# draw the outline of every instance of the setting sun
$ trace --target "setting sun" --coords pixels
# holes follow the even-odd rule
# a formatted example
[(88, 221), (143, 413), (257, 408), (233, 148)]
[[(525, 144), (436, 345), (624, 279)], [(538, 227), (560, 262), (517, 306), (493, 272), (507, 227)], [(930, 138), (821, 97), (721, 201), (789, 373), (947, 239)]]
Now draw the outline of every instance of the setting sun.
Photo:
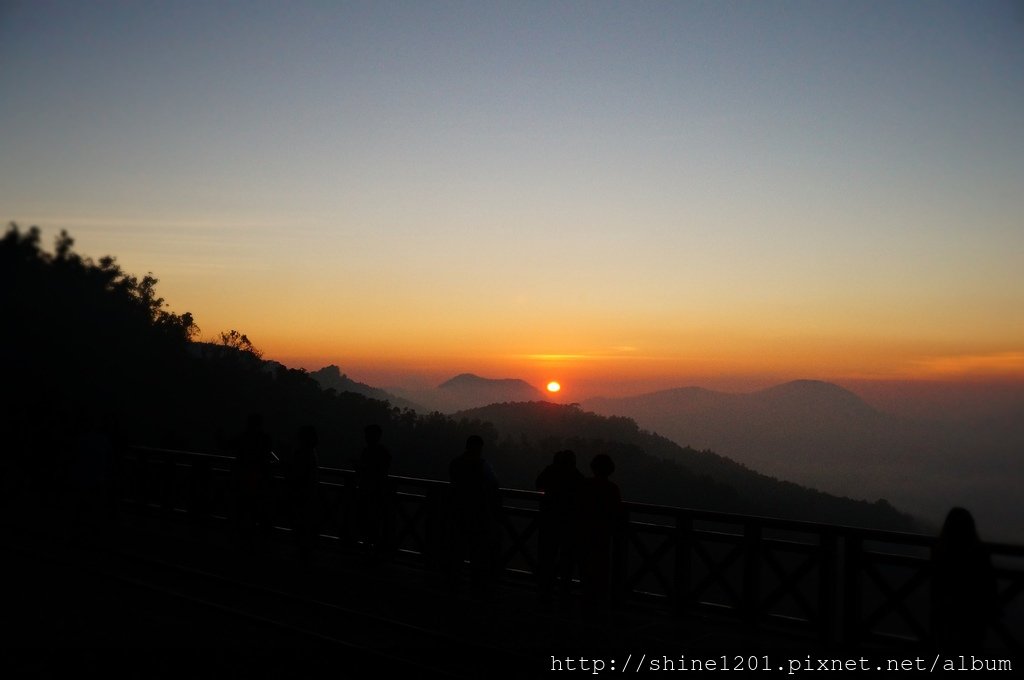
[(560, 391), (561, 387), (559, 383), (555, 381), (550, 381), (546, 387), (549, 392), (554, 393)]

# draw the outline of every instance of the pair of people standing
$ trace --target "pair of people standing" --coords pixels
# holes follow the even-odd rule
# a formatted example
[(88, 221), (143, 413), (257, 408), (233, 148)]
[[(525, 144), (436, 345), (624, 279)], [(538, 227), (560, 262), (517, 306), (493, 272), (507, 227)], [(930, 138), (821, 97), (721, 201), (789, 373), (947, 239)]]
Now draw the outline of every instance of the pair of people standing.
[[(393, 495), (389, 476), (392, 455), (381, 443), (383, 432), (379, 425), (371, 424), (364, 429), (365, 445), (356, 467), (354, 502), (355, 530), (367, 555), (377, 558), (386, 555), (391, 545), (390, 521)], [(319, 531), (319, 507), (317, 494), (319, 486), (319, 464), (316, 449), (320, 439), (314, 426), (304, 426), (298, 432), (298, 445), (290, 457), (287, 472), (289, 494), (288, 505), (291, 515), (300, 560), (307, 563), (316, 544)]]
[[(612, 550), (613, 538), (623, 519), (621, 496), (617, 485), (609, 479), (615, 468), (613, 461), (605, 454), (596, 455), (591, 463), (593, 478), (585, 478), (576, 467), (575, 453), (567, 450), (555, 454), (554, 461), (537, 478), (537, 487), (545, 493), (542, 500), (538, 575), (544, 592), (550, 592), (558, 579), (566, 591), (578, 564), (586, 602), (597, 605), (606, 604), (611, 598)], [(451, 462), (449, 472), (451, 481), (447, 528), (447, 572), (451, 583), (456, 582), (458, 571), (467, 556), (471, 562), (474, 585), (486, 590), (493, 586), (500, 539), (501, 500), (497, 476), (482, 455), (484, 441), (474, 434), (467, 439), (465, 451)]]
[[(234, 453), (234, 512), (237, 532), (244, 545), (251, 547), (258, 532), (265, 535), (269, 533), (276, 503), (272, 480), (272, 463), (277, 459), (272, 450), (272, 437), (264, 430), (262, 415), (254, 413), (248, 416), (245, 430), (236, 438), (222, 442), (222, 447)], [(357, 464), (354, 501), (357, 533), (368, 553), (380, 556), (390, 547), (390, 523), (392, 491), (389, 478), (391, 454), (381, 443), (382, 429), (374, 423), (366, 427), (364, 433), (366, 445)], [(315, 426), (308, 425), (298, 429), (296, 446), (284, 462), (283, 469), (286, 485), (284, 505), (291, 521), (300, 559), (307, 563), (316, 544), (319, 530), (319, 462), (317, 452), (319, 437)]]
[(254, 548), (257, 537), (269, 537), (280, 498), (291, 523), (299, 559), (304, 563), (309, 561), (318, 533), (318, 512), (317, 493), (319, 481), (319, 463), (317, 455), (318, 435), (316, 428), (311, 425), (302, 426), (297, 433), (297, 444), (282, 464), (285, 481), (284, 496), (279, 497), (275, 489), (273, 466), (280, 461), (273, 451), (273, 437), (264, 429), (262, 414), (253, 412), (247, 417), (245, 430), (238, 436), (229, 440), (222, 440), (221, 447), (235, 455), (233, 471), (235, 529), (242, 546), (249, 549)]
[(537, 478), (537, 488), (545, 493), (541, 503), (541, 518), (538, 574), (542, 595), (549, 595), (557, 580), (565, 592), (570, 588), (573, 574), (578, 564), (585, 601), (593, 605), (607, 604), (611, 599), (613, 539), (624, 518), (619, 487), (609, 479), (615, 468), (613, 460), (605, 454), (595, 455), (590, 466), (594, 476), (587, 480), (577, 468), (575, 455), (570, 449), (555, 453), (552, 464), (545, 468)]

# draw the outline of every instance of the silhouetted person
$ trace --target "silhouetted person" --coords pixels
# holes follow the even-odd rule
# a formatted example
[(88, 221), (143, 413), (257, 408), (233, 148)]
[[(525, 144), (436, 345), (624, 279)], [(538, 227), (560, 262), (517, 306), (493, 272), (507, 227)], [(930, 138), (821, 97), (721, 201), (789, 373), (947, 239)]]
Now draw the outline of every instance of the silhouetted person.
[(387, 550), (391, 492), (389, 473), (392, 457), (388, 449), (381, 444), (383, 432), (379, 425), (372, 424), (363, 429), (366, 444), (357, 466), (357, 509), (359, 520), (360, 534), (367, 552), (380, 555)]
[(287, 479), (288, 487), (288, 505), (299, 559), (304, 563), (309, 562), (318, 534), (317, 510), (318, 506), (319, 466), (316, 448), (319, 442), (317, 431), (312, 425), (306, 425), (298, 431), (298, 445), (294, 450), (289, 462)]
[(449, 467), (451, 486), (449, 521), (449, 577), (453, 585), (457, 582), (458, 573), (466, 556), (471, 560), (474, 586), (488, 590), (493, 584), (498, 538), (498, 526), (501, 504), (496, 475), (487, 461), (482, 458), (483, 439), (476, 434), (467, 438), (464, 453), (452, 460)]
[(582, 473), (577, 469), (575, 453), (569, 449), (554, 453), (553, 462), (544, 469), (536, 480), (536, 487), (544, 493), (540, 505), (540, 525), (538, 577), (542, 592), (549, 593), (556, 579), (560, 579), (563, 590), (569, 589), (577, 560), (577, 543), (574, 529), (575, 515), (579, 492), (584, 480)]
[(998, 616), (997, 583), (989, 555), (978, 537), (973, 517), (965, 508), (954, 507), (948, 514), (932, 554), (931, 624), (934, 642), (940, 651), (954, 653), (980, 650), (984, 645), (989, 624)]
[(585, 600), (591, 605), (601, 605), (610, 603), (613, 537), (622, 519), (622, 508), (619, 487), (608, 479), (615, 469), (612, 459), (604, 454), (597, 454), (589, 465), (595, 476), (584, 480), (580, 489), (577, 507), (577, 527), (579, 542), (581, 579)]
[(236, 528), (244, 542), (251, 542), (258, 528), (264, 533), (268, 533), (270, 528), (271, 502), (271, 479), (272, 441), (270, 435), (264, 431), (262, 415), (253, 413), (248, 416), (245, 430), (235, 439), (227, 443), (227, 447), (235, 454), (235, 460), (233, 473), (235, 492), (235, 514)]

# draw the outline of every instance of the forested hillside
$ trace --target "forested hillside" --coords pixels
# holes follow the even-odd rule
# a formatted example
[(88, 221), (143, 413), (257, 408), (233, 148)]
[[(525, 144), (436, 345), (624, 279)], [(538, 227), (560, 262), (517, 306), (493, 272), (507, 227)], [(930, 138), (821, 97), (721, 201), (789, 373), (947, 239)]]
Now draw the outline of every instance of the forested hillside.
[(469, 434), (479, 434), (504, 486), (529, 488), (556, 449), (576, 449), (582, 468), (598, 451), (610, 453), (619, 467), (615, 477), (630, 500), (891, 528), (909, 528), (912, 522), (885, 503), (853, 502), (763, 477), (713, 453), (682, 448), (657, 435), (641, 431), (631, 419), (597, 416), (573, 407), (540, 402), (494, 405), (449, 417), (438, 413), (420, 414), (354, 393), (322, 389), (308, 373), (262, 359), (254, 341), (235, 330), (219, 331), (216, 342), (194, 342), (202, 334), (191, 314), (171, 312), (155, 290), (156, 278), (127, 275), (110, 256), (94, 261), (74, 253), (72, 239), (62, 232), (51, 254), (40, 246), (38, 229), (23, 231), (13, 225), (0, 242), (0, 277), (4, 292), (0, 309), (7, 330), (0, 339), (3, 356), (20, 370), (8, 372), (4, 406), (7, 479), (33, 479), (44, 486), (74, 463), (75, 442), (99, 428), (116, 442), (216, 451), (224, 436), (238, 432), (247, 413), (260, 412), (282, 458), (287, 456), (302, 425), (313, 424), (320, 433), (320, 461), (327, 465), (350, 465), (362, 449), (362, 430), (369, 423), (379, 423), (394, 457), (392, 472), (446, 480), (448, 465)]

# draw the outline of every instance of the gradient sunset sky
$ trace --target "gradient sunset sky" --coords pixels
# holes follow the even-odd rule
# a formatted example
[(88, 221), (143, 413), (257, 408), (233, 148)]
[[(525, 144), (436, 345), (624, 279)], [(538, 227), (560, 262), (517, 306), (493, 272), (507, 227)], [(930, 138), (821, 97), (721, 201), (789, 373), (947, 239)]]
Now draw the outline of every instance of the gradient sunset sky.
[(321, 2), (31, 2), (0, 2), (0, 218), (42, 227), (46, 242), (66, 228), (86, 255), (114, 254), (129, 272), (154, 272), (173, 311), (192, 311), (206, 339), (230, 327), (243, 331), (271, 358), (308, 369), (335, 362), (356, 379), (379, 385), (438, 381), (458, 372), (564, 383), (566, 398), (691, 384), (753, 383), (789, 379), (1021, 379), (1024, 374), (1024, 4), (1017, 2)]

